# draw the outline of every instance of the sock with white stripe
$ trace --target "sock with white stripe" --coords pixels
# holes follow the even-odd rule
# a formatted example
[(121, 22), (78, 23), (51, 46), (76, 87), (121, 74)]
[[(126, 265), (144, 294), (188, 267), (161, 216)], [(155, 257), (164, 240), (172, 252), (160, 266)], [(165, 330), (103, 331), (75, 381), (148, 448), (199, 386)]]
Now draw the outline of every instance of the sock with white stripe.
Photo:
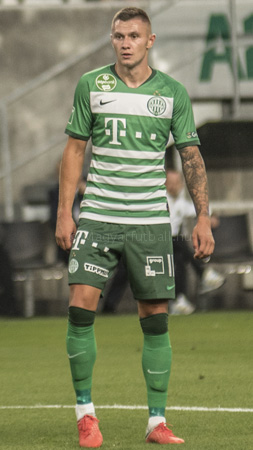
[(142, 366), (147, 388), (147, 392), (149, 411), (149, 417), (160, 417), (160, 419), (165, 416), (165, 411), (167, 399), (168, 386), (171, 368), (171, 361), (172, 353), (168, 330), (168, 314), (163, 313), (161, 314), (151, 315), (146, 318), (140, 319), (141, 326), (144, 334), (144, 342), (142, 360)]
[(92, 378), (93, 368), (95, 363), (97, 350), (94, 329), (95, 312), (83, 309), (82, 308), (70, 307), (69, 310), (69, 318), (66, 342), (72, 377), (73, 384), (76, 394), (77, 405), (76, 408), (76, 412), (78, 420), (86, 414), (95, 415), (94, 406), (91, 399)]

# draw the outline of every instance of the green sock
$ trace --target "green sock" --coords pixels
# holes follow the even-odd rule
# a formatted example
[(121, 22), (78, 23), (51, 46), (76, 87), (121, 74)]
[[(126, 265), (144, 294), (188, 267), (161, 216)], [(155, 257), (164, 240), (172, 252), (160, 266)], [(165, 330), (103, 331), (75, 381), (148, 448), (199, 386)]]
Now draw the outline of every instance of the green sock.
[[(168, 386), (170, 374), (172, 353), (168, 330), (165, 331), (167, 327), (165, 322), (168, 321), (168, 314), (159, 314), (157, 315), (153, 315), (140, 321), (144, 334), (144, 342), (142, 360), (142, 366), (147, 388), (147, 392), (149, 411), (149, 416), (165, 416), (165, 411), (167, 400)], [(164, 332), (162, 334), (158, 334), (159, 330)], [(160, 324), (162, 320), (163, 325)]]
[[(95, 313), (77, 308), (73, 309), (69, 309), (69, 319), (66, 342), (72, 377), (73, 385), (76, 393), (77, 403), (80, 404), (86, 404), (91, 402), (92, 373), (96, 358), (96, 354), (97, 350), (93, 324), (95, 316)], [(80, 320), (76, 321), (77, 312)], [(73, 316), (75, 319), (75, 324), (73, 324)], [(88, 316), (90, 320), (86, 320)]]

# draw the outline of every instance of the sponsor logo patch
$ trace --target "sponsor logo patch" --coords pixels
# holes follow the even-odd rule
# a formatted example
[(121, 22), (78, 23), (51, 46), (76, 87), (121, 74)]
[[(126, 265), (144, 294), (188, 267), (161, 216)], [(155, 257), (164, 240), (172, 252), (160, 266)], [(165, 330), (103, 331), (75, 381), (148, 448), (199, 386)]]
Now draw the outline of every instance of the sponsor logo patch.
[(84, 266), (84, 270), (90, 272), (95, 273), (103, 277), (108, 278), (109, 274), (109, 271), (99, 266), (93, 264), (87, 263), (85, 263)]
[(164, 261), (162, 256), (158, 256), (152, 257), (148, 256), (147, 259), (147, 264), (145, 267), (145, 275), (148, 276), (155, 276), (160, 274), (164, 274)]
[(97, 86), (99, 90), (108, 92), (114, 90), (117, 84), (117, 81), (115, 77), (111, 74), (100, 74), (96, 79), (96, 86)]
[(188, 140), (189, 139), (193, 138), (197, 138), (198, 137), (197, 132), (188, 132), (187, 135)]
[(74, 238), (73, 243), (72, 250), (78, 250), (80, 249), (80, 245), (84, 245), (89, 234), (89, 232), (87, 231), (82, 230), (78, 230)]

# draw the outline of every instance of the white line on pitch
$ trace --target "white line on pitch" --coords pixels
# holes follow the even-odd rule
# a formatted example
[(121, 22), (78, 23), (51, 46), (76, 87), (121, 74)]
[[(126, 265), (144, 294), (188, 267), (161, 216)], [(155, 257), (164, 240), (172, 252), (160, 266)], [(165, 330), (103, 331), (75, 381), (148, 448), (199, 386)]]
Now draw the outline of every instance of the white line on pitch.
[[(201, 412), (226, 412), (233, 413), (231, 412), (240, 413), (253, 413), (253, 408), (236, 408), (214, 407), (202, 407), (176, 406), (166, 407), (166, 410), (184, 411)], [(38, 404), (36, 405), (22, 405), (4, 406), (0, 406), (0, 410), (19, 409), (52, 409), (71, 408), (75, 407), (72, 405), (42, 405)], [(138, 410), (148, 410), (147, 406), (133, 405), (120, 405), (114, 404), (116, 405), (101, 405), (96, 406), (96, 409), (105, 409)]]

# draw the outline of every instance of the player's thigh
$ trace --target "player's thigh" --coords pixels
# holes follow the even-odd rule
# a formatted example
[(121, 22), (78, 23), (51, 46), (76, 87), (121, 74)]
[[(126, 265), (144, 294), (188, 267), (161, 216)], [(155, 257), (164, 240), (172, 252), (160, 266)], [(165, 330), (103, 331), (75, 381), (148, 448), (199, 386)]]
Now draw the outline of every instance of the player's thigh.
[(124, 256), (127, 266), (128, 274), (130, 283), (135, 299), (140, 300), (167, 300), (175, 297), (175, 286), (174, 273), (173, 250), (170, 224), (157, 224), (155, 225), (140, 225), (130, 227), (126, 236), (126, 244), (124, 250)]
[[(102, 223), (97, 221), (83, 220), (80, 224), (76, 233), (70, 253), (68, 269), (68, 280), (70, 285), (87, 285), (101, 291), (103, 290), (107, 282), (112, 275), (115, 268), (118, 263), (123, 240), (117, 239), (119, 231), (118, 227), (113, 224)], [(78, 289), (74, 287), (74, 292)]]
[(85, 309), (92, 311), (96, 311), (100, 297), (101, 293), (101, 289), (96, 288), (92, 286), (86, 285), (76, 284), (72, 284), (70, 287), (70, 295), (69, 306), (73, 306)]

